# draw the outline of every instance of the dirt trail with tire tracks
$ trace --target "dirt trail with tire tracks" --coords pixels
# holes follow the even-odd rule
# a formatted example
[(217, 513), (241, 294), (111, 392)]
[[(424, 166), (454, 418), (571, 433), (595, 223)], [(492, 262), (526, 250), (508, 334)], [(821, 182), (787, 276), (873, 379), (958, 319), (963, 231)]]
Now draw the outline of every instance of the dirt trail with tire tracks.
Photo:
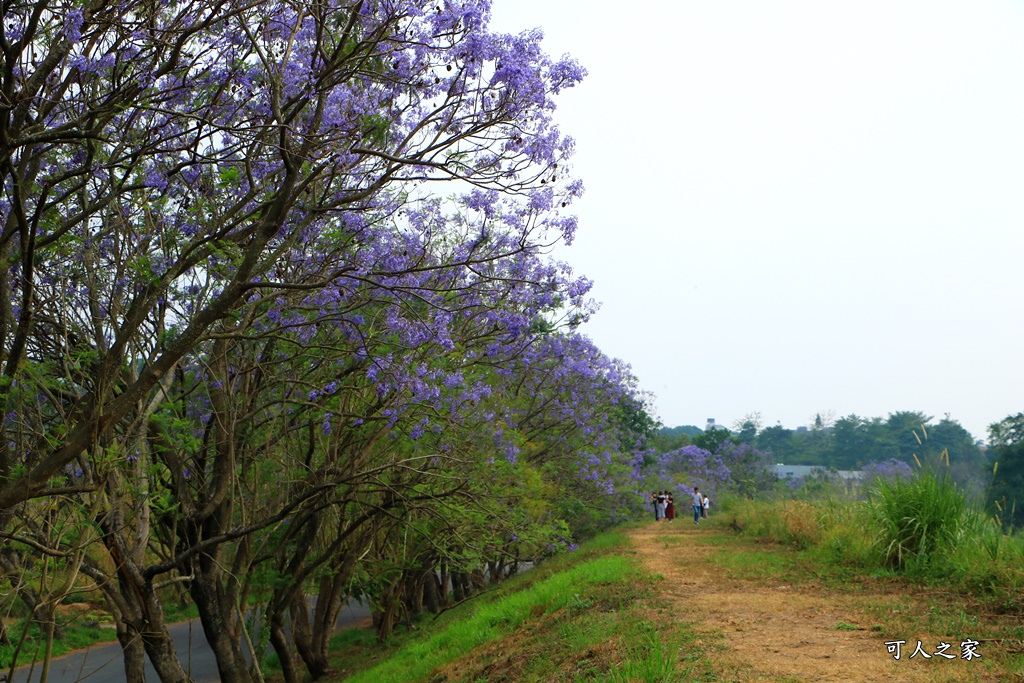
[[(682, 518), (672, 523), (652, 523), (629, 532), (636, 550), (646, 569), (665, 578), (661, 588), (677, 619), (694, 624), (696, 629), (709, 637), (701, 640), (722, 681), (749, 682), (771, 682), (902, 683), (960, 681), (998, 681), (981, 660), (909, 658), (919, 639), (932, 644), (931, 655), (940, 639), (953, 644), (948, 652), (959, 654), (960, 639), (951, 634), (914, 634), (898, 662), (886, 651), (885, 638), (864, 626), (870, 623), (851, 596), (770, 580), (737, 580), (713, 560), (722, 551), (712, 541), (715, 531)], [(841, 630), (853, 624), (860, 626), (857, 630)]]

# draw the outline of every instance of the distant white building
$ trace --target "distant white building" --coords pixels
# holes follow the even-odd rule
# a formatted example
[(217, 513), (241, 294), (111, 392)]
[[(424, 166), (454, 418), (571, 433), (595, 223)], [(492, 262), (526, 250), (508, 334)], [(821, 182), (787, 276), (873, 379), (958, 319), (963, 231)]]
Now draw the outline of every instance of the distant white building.
[[(808, 476), (816, 471), (829, 472), (827, 468), (820, 466), (810, 466), (786, 465), (779, 463), (774, 466), (775, 475), (782, 479), (794, 479)], [(855, 471), (834, 471), (834, 474), (839, 477), (842, 481), (848, 483), (858, 481), (863, 478), (863, 473), (860, 469)]]
[(815, 471), (826, 469), (820, 466), (810, 466), (786, 465), (779, 463), (774, 466), (774, 470), (777, 477), (781, 479), (796, 478), (804, 477)]
[(724, 426), (716, 424), (715, 418), (707, 418), (707, 423), (704, 429), (705, 432), (712, 431), (716, 429), (727, 429)]

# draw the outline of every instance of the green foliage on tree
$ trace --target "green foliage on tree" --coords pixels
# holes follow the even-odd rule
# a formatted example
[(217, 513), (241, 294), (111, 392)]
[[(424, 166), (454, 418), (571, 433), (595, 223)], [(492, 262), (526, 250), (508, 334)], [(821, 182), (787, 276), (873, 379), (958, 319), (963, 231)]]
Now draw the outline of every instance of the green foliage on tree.
[(1024, 527), (1024, 413), (1016, 413), (989, 427), (990, 441), (989, 461), (991, 465), (992, 478), (987, 497), (987, 503), (1005, 527), (1020, 529)]
[(716, 453), (722, 444), (732, 440), (732, 433), (727, 429), (719, 427), (718, 428), (707, 430), (692, 439), (693, 445), (697, 446), (712, 453)]
[(684, 447), (693, 443), (692, 439), (704, 432), (698, 427), (691, 425), (685, 425), (673, 427), (662, 427), (653, 435), (650, 441), (652, 448), (659, 453), (664, 453)]
[(854, 470), (869, 462), (880, 462), (900, 455), (896, 440), (882, 418), (861, 418), (855, 415), (850, 415), (836, 421), (833, 431), (830, 458), (832, 467), (841, 470)]
[(840, 470), (857, 470), (868, 464), (895, 458), (914, 466), (914, 455), (920, 458), (948, 451), (951, 473), (955, 481), (969, 491), (980, 492), (986, 479), (985, 460), (977, 441), (957, 421), (947, 416), (937, 423), (924, 413), (913, 411), (899, 411), (885, 417), (863, 417), (852, 414), (832, 421), (819, 414), (812, 429), (791, 430), (778, 425), (759, 431), (753, 443), (759, 449), (772, 452), (774, 461), (792, 465), (813, 465)]

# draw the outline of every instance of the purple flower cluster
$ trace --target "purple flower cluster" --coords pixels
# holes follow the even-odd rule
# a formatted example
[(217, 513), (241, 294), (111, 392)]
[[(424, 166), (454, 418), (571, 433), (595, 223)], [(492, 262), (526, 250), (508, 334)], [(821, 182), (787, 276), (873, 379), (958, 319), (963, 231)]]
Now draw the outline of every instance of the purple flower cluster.
[(682, 495), (691, 492), (695, 486), (713, 498), (717, 492), (724, 490), (729, 486), (731, 471), (721, 456), (696, 446), (690, 445), (677, 450), (664, 453), (657, 457), (658, 476), (661, 480), (673, 482), (673, 488)]
[(893, 458), (883, 461), (870, 463), (862, 467), (862, 482), (868, 485), (879, 482), (889, 482), (901, 479), (910, 479), (913, 474), (913, 470), (906, 462)]
[[(541, 50), (539, 30), (510, 36), (489, 31), (489, 0), (260, 3), (144, 3), (129, 0), (113, 13), (88, 5), (12, 6), (3, 19), (6, 71), (1, 84), (11, 103), (4, 122), (9, 158), (0, 181), (0, 216), (5, 222), (2, 334), (0, 495), (8, 509), (68, 484), (117, 494), (96, 499), (89, 518), (122, 521), (134, 545), (159, 527), (172, 556), (199, 538), (231, 539), (203, 551), (216, 556), (246, 542), (232, 530), (257, 529), (259, 553), (280, 551), (292, 528), (310, 524), (303, 551), (331, 547), (329, 534), (350, 519), (405, 520), (414, 534), (432, 538), (431, 525), (456, 539), (480, 520), (475, 507), (434, 502), (470, 493), (507, 517), (492, 536), (534, 548), (575, 549), (571, 539), (624, 514), (645, 448), (644, 434), (628, 422), (645, 404), (627, 365), (607, 357), (575, 329), (594, 312), (590, 281), (547, 255), (554, 241), (571, 242), (578, 224), (569, 207), (584, 192), (570, 165), (575, 143), (554, 124), (554, 95), (578, 83), (585, 72), (571, 57), (551, 58)], [(338, 570), (327, 557), (300, 580)], [(289, 580), (274, 556), (260, 566)], [(140, 545), (132, 555), (162, 558)]]
[(672, 481), (675, 489), (682, 492), (691, 492), (694, 486), (713, 496), (715, 491), (729, 490), (749, 497), (771, 489), (777, 480), (772, 468), (769, 454), (758, 450), (747, 444), (737, 444), (727, 441), (720, 445), (715, 453), (693, 445), (661, 454), (656, 459), (657, 481)]
[(753, 497), (760, 493), (771, 490), (778, 479), (775, 473), (770, 453), (761, 451), (746, 443), (736, 444), (730, 441), (726, 441), (721, 444), (717, 451), (730, 471), (730, 485), (733, 490), (741, 495), (748, 497)]

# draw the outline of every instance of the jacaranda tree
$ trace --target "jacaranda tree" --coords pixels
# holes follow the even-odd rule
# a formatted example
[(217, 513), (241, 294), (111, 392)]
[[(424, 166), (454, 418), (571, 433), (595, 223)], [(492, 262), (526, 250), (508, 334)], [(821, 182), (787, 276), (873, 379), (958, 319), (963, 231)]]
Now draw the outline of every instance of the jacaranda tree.
[[(610, 497), (636, 461), (621, 412), (639, 404), (632, 376), (581, 338), (559, 332), (586, 319), (588, 282), (543, 255), (548, 245), (572, 239), (576, 220), (564, 211), (582, 189), (567, 169), (573, 143), (552, 124), (553, 96), (584, 76), (575, 61), (545, 56), (538, 31), (506, 36), (488, 31), (488, 0), (305, 2), (0, 0), (0, 404), (0, 533), (4, 533), (4, 571), (21, 586), (34, 557), (47, 557), (56, 573), (26, 604), (53, 605), (84, 572), (105, 594), (124, 648), (127, 680), (143, 681), (146, 654), (164, 682), (187, 680), (164, 625), (160, 592), (182, 585), (197, 605), (223, 681), (247, 683), (260, 675), (242, 655), (248, 609), (258, 607), (291, 681), (299, 678), (293, 647), (313, 678), (324, 674), (329, 628), (345, 596), (369, 594), (392, 621), (401, 602), (414, 610), (438, 570), (480, 575), (567, 526), (563, 518), (594, 520), (559, 503), (551, 491)], [(464, 530), (515, 508), (476, 542), (465, 543)], [(305, 596), (322, 596), (310, 623)]]
[[(0, 511), (59, 487), (52, 478), (82, 454), (131, 437), (118, 427), (151, 398), (158, 383), (217, 326), (228, 335), (241, 304), (295, 286), (344, 295), (343, 278), (371, 279), (433, 266), (423, 263), (424, 252), (453, 238), (428, 224), (400, 220), (401, 207), (430, 182), (456, 180), (475, 189), (469, 208), (476, 212), (451, 255), (470, 265), (492, 233), (504, 233), (508, 250), (527, 249), (546, 228), (570, 235), (575, 222), (556, 213), (579, 188), (561, 179), (571, 143), (551, 124), (552, 94), (577, 82), (583, 73), (571, 60), (551, 61), (538, 49), (539, 35), (501, 36), (486, 32), (488, 2), (470, 0), (426, 7), (414, 2), (263, 3), (223, 2), (86, 4), (42, 0), (34, 3), (5, 2), (0, 47), (5, 55), (0, 85), (0, 172), (3, 176), (0, 339), (4, 380), (0, 395), (10, 411), (26, 400), (50, 404), (39, 422), (13, 440), (0, 434)], [(299, 284), (287, 280), (298, 261), (311, 262)], [(357, 261), (346, 257), (355, 244), (370, 250)], [(97, 485), (88, 473), (72, 486), (87, 489)]]

